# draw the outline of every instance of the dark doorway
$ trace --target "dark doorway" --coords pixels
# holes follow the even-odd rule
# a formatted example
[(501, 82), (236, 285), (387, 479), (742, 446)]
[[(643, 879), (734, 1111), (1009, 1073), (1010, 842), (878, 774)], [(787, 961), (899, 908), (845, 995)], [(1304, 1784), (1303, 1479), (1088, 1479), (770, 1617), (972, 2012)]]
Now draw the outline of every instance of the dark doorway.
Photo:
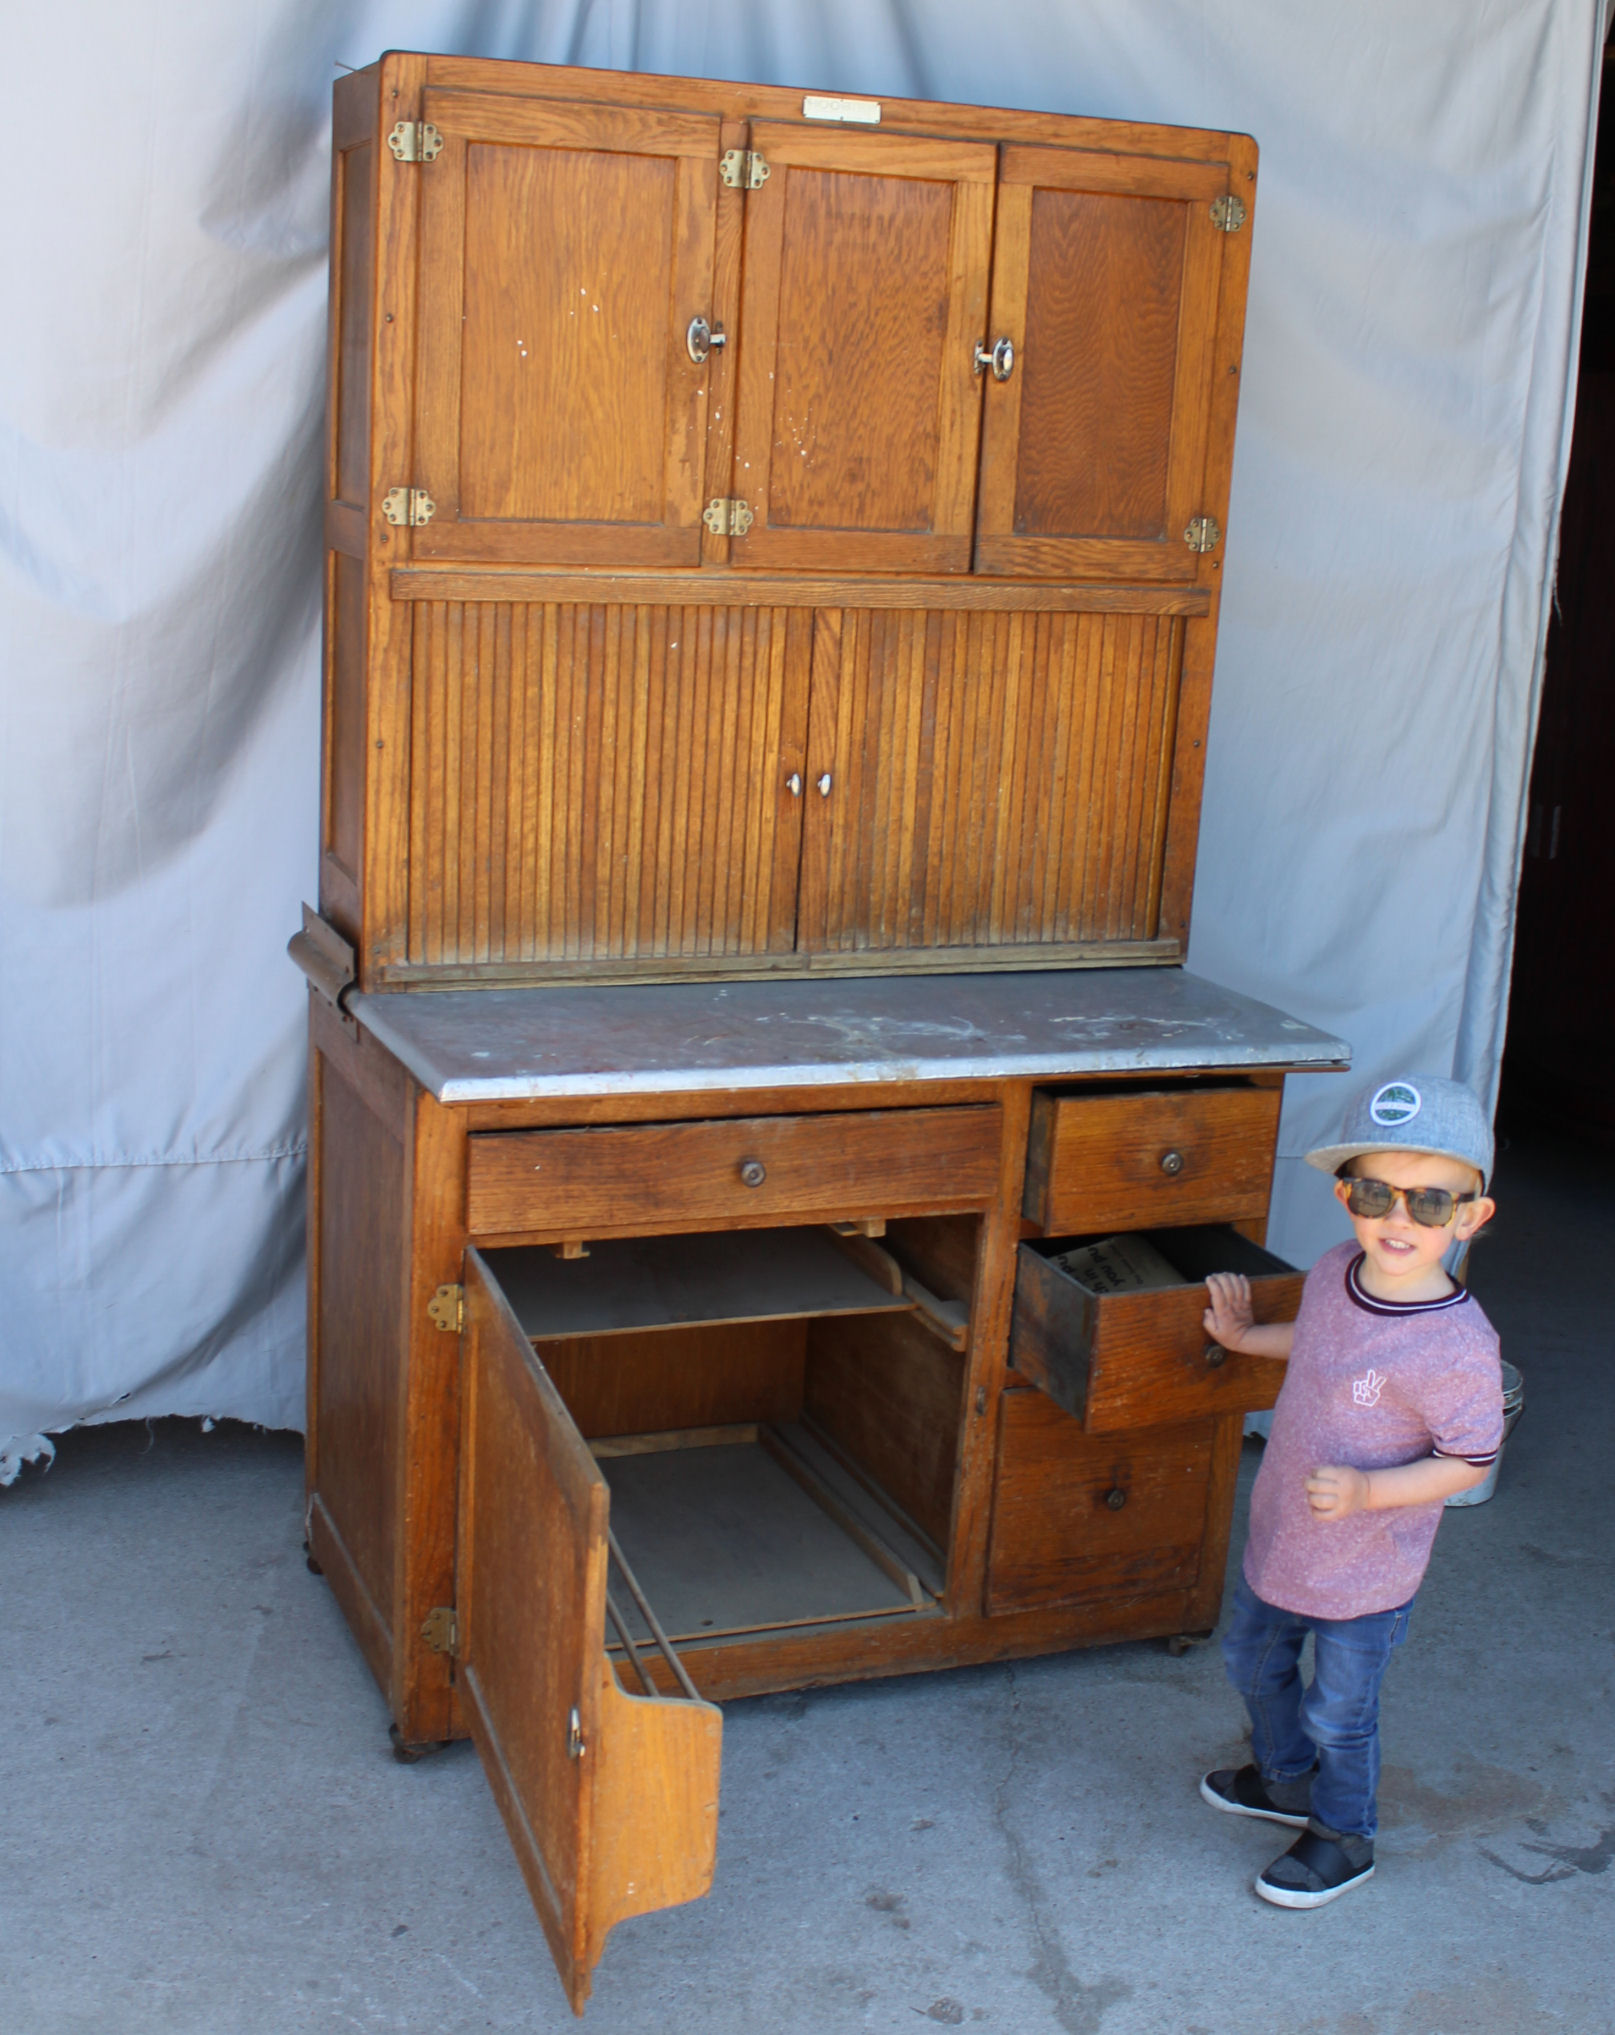
[(1572, 450), (1563, 509), (1556, 603), (1548, 635), (1544, 685), (1531, 785), (1500, 1106), (1504, 1129), (1542, 1122), (1582, 1139), (1615, 1145), (1615, 945), (1611, 906), (1615, 896), (1615, 138), (1615, 66), (1606, 46), (1595, 169), (1587, 281)]

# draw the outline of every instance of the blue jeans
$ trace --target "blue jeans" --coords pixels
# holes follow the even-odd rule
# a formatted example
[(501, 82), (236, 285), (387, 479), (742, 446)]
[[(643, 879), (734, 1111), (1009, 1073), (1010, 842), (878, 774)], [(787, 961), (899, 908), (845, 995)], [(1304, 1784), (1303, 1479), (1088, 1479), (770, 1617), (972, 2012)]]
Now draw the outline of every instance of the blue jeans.
[[(1347, 1620), (1310, 1618), (1274, 1607), (1258, 1597), (1241, 1575), (1234, 1593), (1231, 1624), (1221, 1644), (1229, 1678), (1245, 1701), (1251, 1720), (1254, 1761), (1267, 1780), (1295, 1778), (1318, 1766), (1310, 1801), (1314, 1818), (1334, 1831), (1372, 1839), (1377, 1829), (1376, 1797), (1379, 1774), (1378, 1711), (1380, 1686), (1392, 1654), (1406, 1636), (1412, 1604)], [(1308, 1631), (1315, 1639), (1314, 1679), (1304, 1690), (1297, 1663)]]

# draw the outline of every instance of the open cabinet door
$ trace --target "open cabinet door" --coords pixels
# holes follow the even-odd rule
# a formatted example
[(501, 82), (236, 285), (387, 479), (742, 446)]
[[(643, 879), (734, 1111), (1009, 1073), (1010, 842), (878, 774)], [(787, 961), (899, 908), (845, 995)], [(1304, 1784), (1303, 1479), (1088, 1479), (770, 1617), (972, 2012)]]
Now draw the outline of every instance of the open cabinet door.
[(710, 1886), (715, 1856), (722, 1713), (706, 1702), (625, 1694), (618, 1684), (604, 1647), (609, 1492), (592, 1456), (480, 1255), (467, 1255), (462, 1350), (461, 1494), (457, 1562), (457, 1676), (470, 1727), (573, 2009), (581, 2013), (608, 1931), (627, 1916), (699, 1898)]

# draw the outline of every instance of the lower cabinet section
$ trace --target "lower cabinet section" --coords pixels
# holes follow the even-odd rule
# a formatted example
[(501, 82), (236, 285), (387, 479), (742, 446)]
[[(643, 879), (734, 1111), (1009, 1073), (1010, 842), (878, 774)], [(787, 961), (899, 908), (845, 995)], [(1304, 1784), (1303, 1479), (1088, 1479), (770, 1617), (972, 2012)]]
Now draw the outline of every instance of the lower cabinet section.
[(990, 1614), (1153, 1594), (1171, 1588), (1193, 1589), (1200, 1577), (1213, 1478), (1215, 1426), (1211, 1421), (1100, 1438), (1086, 1435), (1078, 1422), (1036, 1389), (1012, 1389), (1001, 1398), (996, 1488), (989, 1554), (986, 1605)]

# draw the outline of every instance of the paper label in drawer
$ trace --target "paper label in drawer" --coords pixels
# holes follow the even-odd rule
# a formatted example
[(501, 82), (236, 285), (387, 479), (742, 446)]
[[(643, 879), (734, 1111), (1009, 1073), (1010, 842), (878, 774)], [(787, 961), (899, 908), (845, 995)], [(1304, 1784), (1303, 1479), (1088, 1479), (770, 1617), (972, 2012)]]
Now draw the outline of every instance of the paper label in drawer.
[(1124, 1233), (1054, 1255), (1051, 1261), (1088, 1289), (1102, 1295), (1176, 1287), (1186, 1283), (1182, 1275), (1144, 1236)]

